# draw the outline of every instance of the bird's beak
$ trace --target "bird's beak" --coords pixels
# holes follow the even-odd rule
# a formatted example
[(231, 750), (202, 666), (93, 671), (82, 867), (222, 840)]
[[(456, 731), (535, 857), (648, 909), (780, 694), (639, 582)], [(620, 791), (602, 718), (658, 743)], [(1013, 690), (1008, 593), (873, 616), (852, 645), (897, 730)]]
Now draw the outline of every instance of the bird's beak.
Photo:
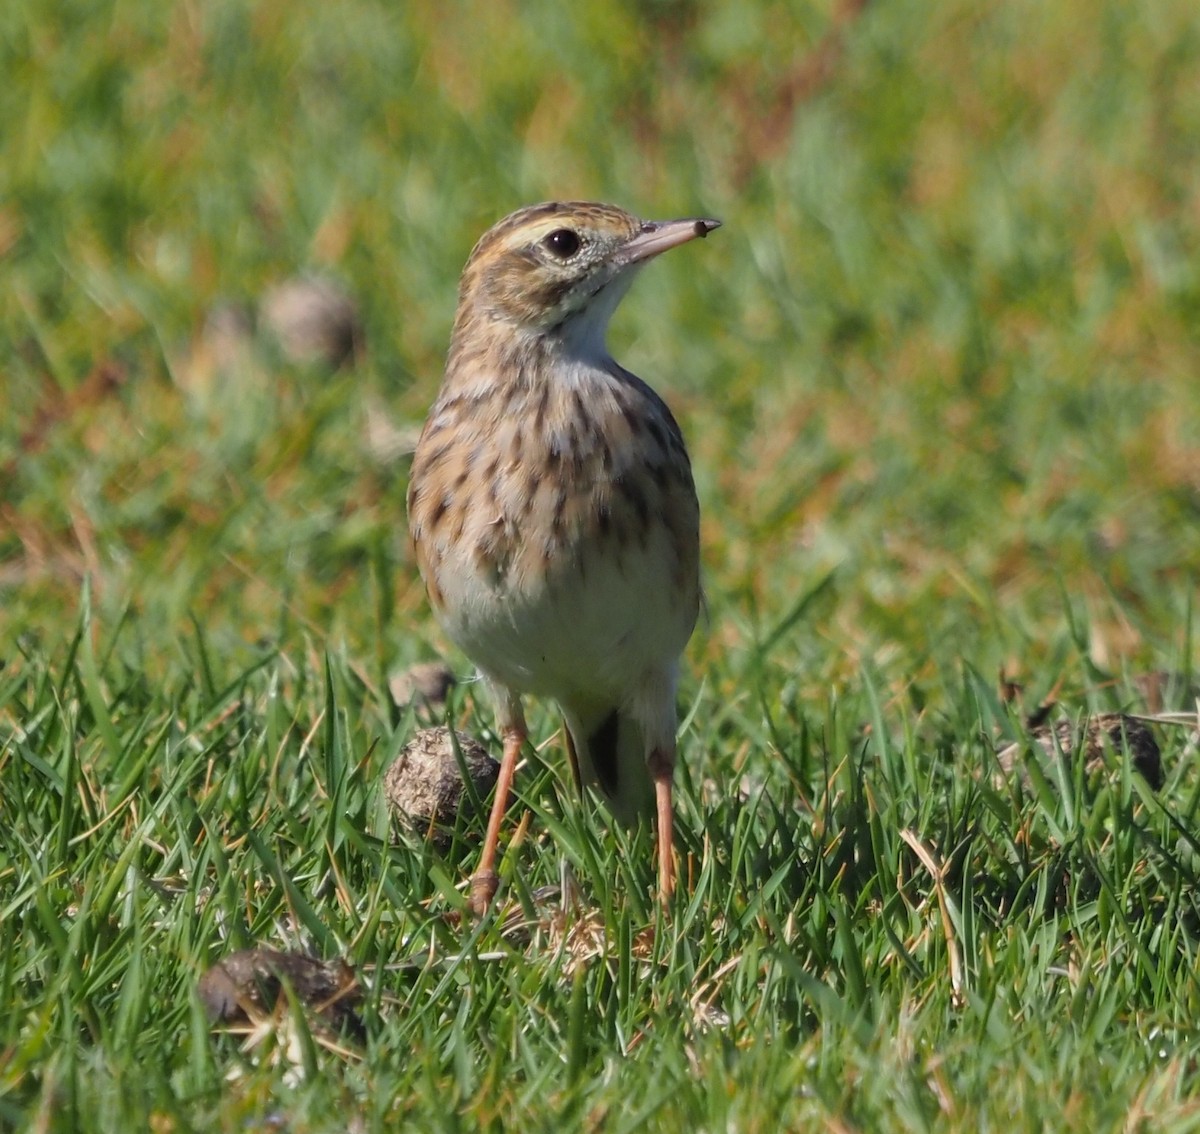
[(624, 250), (626, 263), (632, 264), (642, 262), (670, 249), (697, 238), (704, 238), (722, 223), (716, 219), (689, 218), (660, 222), (644, 222), (641, 231), (629, 241)]

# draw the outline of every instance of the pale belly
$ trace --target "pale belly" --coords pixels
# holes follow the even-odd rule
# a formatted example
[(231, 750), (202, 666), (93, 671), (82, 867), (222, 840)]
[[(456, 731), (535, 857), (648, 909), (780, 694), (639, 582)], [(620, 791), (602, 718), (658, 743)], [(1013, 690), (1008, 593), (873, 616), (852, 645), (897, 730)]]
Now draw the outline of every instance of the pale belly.
[(645, 384), (609, 361), (602, 367), (574, 363), (557, 370), (555, 383), (483, 387), (478, 395), (452, 397), (432, 414), (414, 457), (409, 510), (418, 562), (446, 631), (488, 678), (514, 692), (549, 696), (563, 702), (622, 703), (649, 678), (671, 673), (694, 627), (699, 607), (699, 511), (682, 437), (667, 408)]
[(488, 677), (514, 691), (564, 700), (599, 700), (618, 705), (649, 676), (674, 667), (693, 630), (698, 610), (698, 587), (692, 578), (682, 577), (669, 534), (665, 530), (649, 535), (641, 544), (622, 547), (619, 556), (611, 540), (581, 549), (547, 573), (542, 570), (540, 557), (529, 557), (528, 564), (518, 559), (503, 578), (491, 577), (466, 560), (440, 575), (445, 596), (443, 618), (448, 634)]

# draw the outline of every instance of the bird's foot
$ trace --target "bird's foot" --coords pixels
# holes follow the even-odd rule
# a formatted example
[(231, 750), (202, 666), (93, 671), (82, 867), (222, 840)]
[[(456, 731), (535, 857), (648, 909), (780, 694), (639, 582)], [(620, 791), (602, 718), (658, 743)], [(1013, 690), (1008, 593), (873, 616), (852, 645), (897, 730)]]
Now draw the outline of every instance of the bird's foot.
[(498, 876), (494, 870), (486, 869), (477, 870), (471, 878), (470, 885), (469, 908), (475, 916), (481, 918), (486, 914), (497, 891), (499, 883)]

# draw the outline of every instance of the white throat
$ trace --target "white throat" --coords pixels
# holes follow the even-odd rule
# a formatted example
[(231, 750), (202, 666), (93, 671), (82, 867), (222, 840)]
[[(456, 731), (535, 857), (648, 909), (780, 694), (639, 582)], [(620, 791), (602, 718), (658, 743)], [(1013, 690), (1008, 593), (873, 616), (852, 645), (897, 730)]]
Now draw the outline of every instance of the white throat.
[(612, 361), (606, 343), (608, 325), (621, 300), (627, 292), (640, 265), (631, 265), (621, 270), (579, 311), (568, 318), (560, 327), (559, 334), (565, 355), (572, 360), (586, 365), (601, 366)]

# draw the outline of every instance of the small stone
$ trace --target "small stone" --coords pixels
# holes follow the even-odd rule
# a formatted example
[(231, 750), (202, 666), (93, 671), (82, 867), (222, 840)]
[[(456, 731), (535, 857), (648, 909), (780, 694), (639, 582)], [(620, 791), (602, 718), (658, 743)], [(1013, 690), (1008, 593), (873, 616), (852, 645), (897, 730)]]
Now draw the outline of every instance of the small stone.
[(499, 766), (478, 741), (466, 734), (443, 727), (420, 729), (385, 773), (385, 793), (391, 807), (403, 823), (420, 835), (431, 831), (439, 841), (445, 840), (465, 800), (469, 806), (471, 794), (465, 791), (454, 747), (456, 739), (463, 762), (474, 786), (474, 793), (480, 801), (485, 800), (498, 778)]
[(408, 420), (396, 420), (378, 400), (369, 398), (364, 402), (364, 418), (363, 441), (367, 453), (376, 463), (388, 467), (404, 457), (411, 457), (415, 450), (421, 434), (421, 423)]
[(324, 962), (297, 952), (283, 952), (265, 947), (256, 947), (235, 952), (224, 958), (202, 975), (197, 986), (198, 994), (212, 1024), (252, 1023), (275, 1013), (280, 1003), (284, 980), (290, 985), (300, 1001), (322, 1023), (337, 1030), (362, 1034), (362, 1024), (355, 1009), (362, 997), (362, 990), (353, 969), (342, 960)]
[(253, 319), (246, 306), (230, 301), (220, 301), (207, 313), (201, 334), (204, 345), (210, 352), (217, 367), (226, 370), (232, 369), (243, 362), (246, 356), (253, 349), (254, 337)]
[(363, 329), (355, 302), (340, 285), (325, 277), (311, 276), (286, 281), (270, 289), (263, 298), (260, 309), (260, 325), (276, 339), (284, 356), (293, 363), (304, 365), (316, 363), (336, 369), (357, 359), (363, 348)]
[(449, 693), (456, 683), (456, 679), (450, 668), (442, 662), (428, 662), (416, 664), (390, 678), (389, 686), (395, 705), (406, 706), (413, 703), (431, 709), (439, 709), (445, 705)]
[[(1030, 737), (1052, 761), (1060, 750), (1069, 761), (1075, 759), (1077, 741), (1083, 733), (1085, 769), (1089, 776), (1105, 768), (1105, 742), (1115, 753), (1127, 752), (1134, 768), (1154, 790), (1160, 790), (1164, 782), (1160, 749), (1151, 731), (1144, 722), (1125, 714), (1109, 713), (1092, 716), (1082, 725), (1066, 720), (1041, 725), (1031, 731)], [(1021, 761), (1023, 745), (1018, 742), (1009, 745), (997, 754), (1003, 772), (1010, 775), (1016, 768), (1025, 774)]]

